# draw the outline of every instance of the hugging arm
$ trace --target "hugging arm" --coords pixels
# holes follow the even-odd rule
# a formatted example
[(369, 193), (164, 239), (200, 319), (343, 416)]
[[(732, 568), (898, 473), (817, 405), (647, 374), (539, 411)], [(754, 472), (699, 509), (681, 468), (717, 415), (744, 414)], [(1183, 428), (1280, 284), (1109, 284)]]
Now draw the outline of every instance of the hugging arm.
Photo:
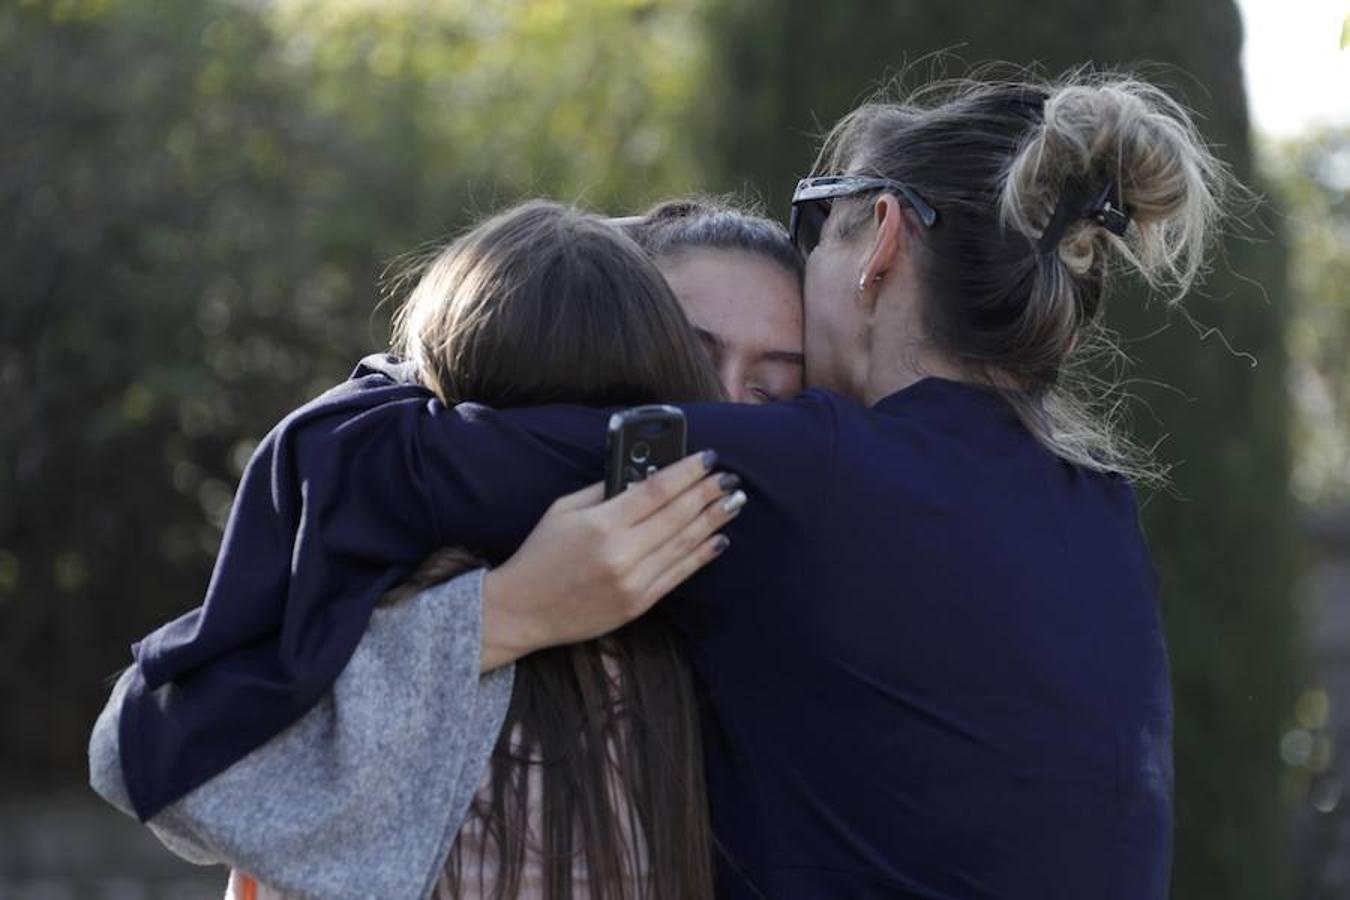
[[(436, 546), (467, 546), (494, 564), (507, 560), (557, 498), (602, 479), (605, 412), (565, 406), (496, 411), (465, 403), (450, 410), (422, 395), (405, 397), (374, 377), (277, 430), (272, 454), (251, 462), (232, 516), (203, 613), (142, 640), (111, 724), (133, 807), (147, 820), (278, 737), (328, 696), (365, 633), (376, 601)], [(750, 501), (725, 530), (733, 547), (700, 574), (690, 591), (716, 612), (733, 608), (761, 582), (799, 559), (832, 465), (834, 398), (809, 392), (788, 403), (761, 407), (713, 405), (687, 407), (692, 447), (717, 450), (724, 467), (739, 474)], [(524, 640), (506, 655), (531, 646)], [(475, 679), (483, 666), (473, 659)]]
[[(193, 863), (227, 865), (296, 896), (427, 896), (484, 773), (510, 699), (514, 659), (540, 646), (592, 637), (638, 615), (672, 586), (710, 560), (714, 532), (738, 512), (725, 504), (726, 490), (695, 456), (655, 477), (649, 489), (603, 502), (600, 484), (556, 501), (518, 552), (492, 573), (477, 569), (469, 553), (441, 550), (378, 605), (350, 661), (328, 693), (293, 726), (151, 818), (147, 824), (167, 847)], [(111, 804), (132, 815), (119, 761), (118, 719), (131, 670), (118, 681), (89, 743), (91, 783)]]
[(518, 551), (504, 564), (487, 575), (484, 586), (483, 661), (484, 671), (545, 647), (584, 641), (605, 634), (643, 614), (658, 600), (720, 554), (727, 547), (727, 538), (715, 533), (739, 514), (746, 500), (735, 476), (711, 471), (712, 455), (694, 454), (621, 495), (603, 503), (603, 486), (599, 483), (555, 501)]
[[(580, 407), (557, 406), (526, 409), (494, 410), (466, 404), (451, 408), (432, 404), (421, 409), (414, 439), (428, 513), (448, 542), (480, 548), (488, 558), (503, 558), (514, 551), (536, 520), (554, 499), (602, 476), (606, 412)], [(736, 474), (749, 499), (742, 514), (726, 526), (732, 545), (726, 554), (696, 576), (699, 595), (720, 595), (754, 587), (804, 545), (828, 493), (836, 449), (835, 403), (846, 402), (822, 392), (810, 391), (791, 401), (774, 405), (696, 404), (685, 406), (691, 451), (714, 450), (718, 468)]]
[[(480, 676), (481, 569), (429, 588), (398, 604), (376, 609), (352, 658), (329, 692), (294, 725), (148, 820), (147, 825), (171, 851), (197, 864), (225, 864), (253, 875), (270, 887), (302, 897), (426, 896), (485, 770), (508, 706), (514, 672), (510, 665)], [(93, 788), (125, 812), (131, 812), (121, 779), (117, 722), (128, 675), (124, 673), (94, 729), (90, 746), (90, 772)]]

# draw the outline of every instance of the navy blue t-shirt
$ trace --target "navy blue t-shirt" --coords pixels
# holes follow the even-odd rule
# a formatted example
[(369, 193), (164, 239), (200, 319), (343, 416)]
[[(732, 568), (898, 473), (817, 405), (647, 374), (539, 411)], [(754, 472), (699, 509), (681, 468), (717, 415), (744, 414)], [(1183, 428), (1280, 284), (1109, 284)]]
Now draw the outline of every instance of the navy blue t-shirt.
[[(757, 407), (717, 404), (687, 406), (691, 450), (714, 448), (723, 467), (741, 474), (750, 501), (728, 528), (731, 548), (659, 607), (685, 635), (701, 689), (711, 812), (720, 847), (720, 898), (1165, 898), (1171, 847), (1171, 704), (1152, 568), (1126, 481), (1064, 463), (1035, 442), (1003, 398), (981, 387), (928, 377), (868, 407), (823, 391), (808, 391), (788, 403)], [(606, 412), (565, 406), (499, 411), (397, 394), (362, 407), (359, 401), (311, 415), (267, 447), (266, 501), (250, 504), (247, 474), (205, 609), (154, 634), (137, 647), (142, 667), (155, 674), (123, 715), (146, 754), (142, 781), (161, 777), (155, 767), (217, 733), (211, 711), (244, 702), (273, 734), (315, 700), (343, 643), (392, 576), (436, 546), (462, 544), (501, 560), (517, 547), (553, 498), (601, 478)], [(230, 617), (231, 580), (246, 570), (248, 590), (273, 593), (276, 635)], [(373, 375), (368, 390), (390, 389)], [(292, 511), (277, 498), (295, 493)]]

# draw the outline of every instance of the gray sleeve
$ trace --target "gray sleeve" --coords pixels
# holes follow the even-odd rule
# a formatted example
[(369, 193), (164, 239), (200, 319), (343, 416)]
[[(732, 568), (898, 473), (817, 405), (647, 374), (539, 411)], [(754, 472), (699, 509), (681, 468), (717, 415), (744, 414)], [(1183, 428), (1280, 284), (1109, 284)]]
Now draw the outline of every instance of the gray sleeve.
[[(487, 766), (509, 704), (514, 672), (511, 665), (480, 676), (482, 576), (480, 569), (429, 589), (401, 604), (377, 609), (360, 644), (329, 695), (292, 726), (146, 823), (167, 847), (192, 862), (228, 864), (291, 896), (321, 898), (428, 897)], [(124, 685), (120, 680), (94, 730), (90, 748), (91, 784), (112, 804), (129, 813), (117, 750), (117, 716)]]

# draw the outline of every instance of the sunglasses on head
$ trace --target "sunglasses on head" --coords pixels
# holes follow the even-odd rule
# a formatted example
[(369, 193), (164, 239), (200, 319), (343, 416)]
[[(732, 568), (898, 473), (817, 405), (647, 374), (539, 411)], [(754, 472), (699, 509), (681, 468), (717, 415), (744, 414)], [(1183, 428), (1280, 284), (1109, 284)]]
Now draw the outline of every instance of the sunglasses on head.
[(893, 192), (901, 196), (915, 211), (926, 227), (931, 227), (937, 222), (937, 212), (913, 190), (900, 182), (880, 177), (844, 175), (809, 178), (799, 181), (793, 196), (789, 228), (790, 238), (803, 256), (809, 255), (819, 243), (822, 230), (831, 210), (834, 199), (880, 190)]

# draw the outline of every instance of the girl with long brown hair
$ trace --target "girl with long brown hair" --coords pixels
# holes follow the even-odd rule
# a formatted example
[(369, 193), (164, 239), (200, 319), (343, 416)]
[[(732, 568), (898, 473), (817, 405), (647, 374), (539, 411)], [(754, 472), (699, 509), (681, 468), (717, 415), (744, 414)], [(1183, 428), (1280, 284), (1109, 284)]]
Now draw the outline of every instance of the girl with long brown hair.
[[(687, 663), (671, 626), (655, 612), (592, 640), (542, 648), (516, 661), (515, 685), (487, 783), (474, 802), (438, 892), (449, 897), (634, 898), (685, 898), (711, 895), (710, 849), (697, 710)], [(426, 269), (395, 323), (394, 353), (415, 366), (420, 380), (448, 405), (471, 401), (497, 407), (565, 401), (602, 405), (642, 404), (673, 398), (712, 399), (722, 393), (706, 357), (661, 277), (609, 224), (556, 204), (533, 201), (486, 223), (447, 249)], [(510, 578), (510, 562), (488, 578)]]
[[(438, 898), (682, 898), (711, 896), (711, 854), (697, 709), (680, 641), (659, 614), (637, 615), (726, 548), (716, 532), (746, 501), (733, 476), (709, 474), (710, 462), (699, 455), (653, 477), (645, 488), (601, 504), (598, 485), (558, 501), (544, 516), (529, 544), (490, 572), (467, 550), (438, 550), (373, 610), (369, 629), (328, 699), (274, 741), (148, 820), (168, 846), (189, 857), (235, 866), (231, 896), (395, 896), (404, 884), (423, 884)], [(505, 406), (567, 401), (607, 405), (718, 398), (722, 393), (707, 357), (657, 269), (619, 229), (595, 217), (554, 203), (531, 202), (483, 222), (429, 261), (397, 318), (393, 351), (407, 361), (407, 373), (449, 405), (469, 401)], [(459, 774), (445, 805), (454, 839), (413, 861), (387, 839), (415, 826), (397, 819), (398, 805), (380, 822), (381, 800), (369, 774), (386, 763)], [(395, 676), (446, 623), (426, 625), (438, 607), (460, 616), (476, 605), (481, 615), (459, 629), (476, 633), (478, 687), (447, 698)], [(129, 801), (117, 781), (115, 728), (124, 686), (119, 683), (91, 746), (96, 787), (124, 807)], [(404, 721), (409, 733), (366, 745), (332, 736), (361, 715)], [(464, 749), (446, 759), (434, 724), (409, 705), (409, 694), (458, 726), (458, 743), (492, 748), (490, 761)], [(241, 810), (260, 801), (260, 788), (286, 791), (279, 765), (301, 786), (300, 810), (277, 807), (269, 817)], [(518, 638), (532, 608), (547, 611), (547, 637)], [(328, 772), (326, 806), (314, 802), (314, 772)], [(350, 857), (368, 861), (384, 844), (392, 847), (381, 861), (353, 867)], [(417, 680), (434, 684), (438, 676), (432, 667)]]

